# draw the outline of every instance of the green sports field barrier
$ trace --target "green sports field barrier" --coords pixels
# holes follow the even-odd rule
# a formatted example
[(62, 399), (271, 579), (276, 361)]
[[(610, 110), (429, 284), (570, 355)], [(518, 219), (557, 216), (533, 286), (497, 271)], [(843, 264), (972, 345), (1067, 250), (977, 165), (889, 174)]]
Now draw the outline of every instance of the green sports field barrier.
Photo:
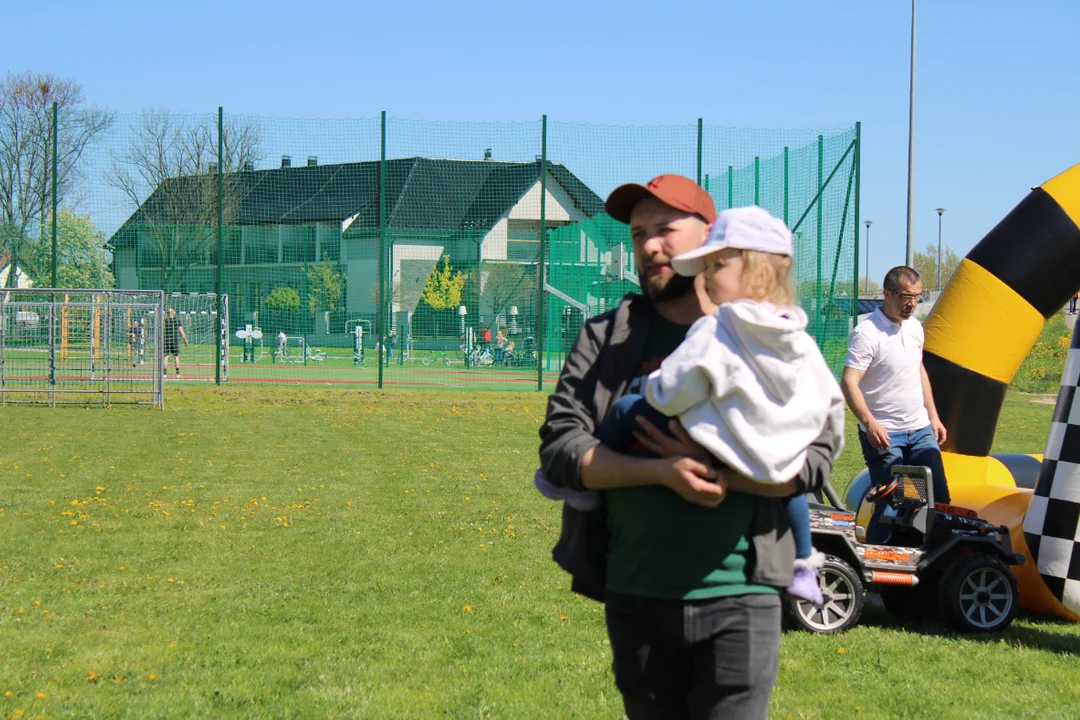
[(785, 220), (795, 233), (797, 298), (811, 317), (811, 331), (837, 370), (856, 308), (850, 297), (856, 281), (860, 128), (828, 130), (746, 130), (697, 123), (649, 127), (578, 124), (547, 120), (520, 123), (434, 122), (378, 117), (358, 119), (277, 119), (219, 112), (197, 115), (66, 110), (37, 117), (42, 155), (26, 186), (27, 202), (7, 214), (0, 230), (0, 259), (12, 257), (36, 286), (56, 285), (87, 244), (108, 242), (115, 288), (216, 294), (228, 302), (228, 381), (246, 381), (442, 387), (550, 389), (584, 320), (611, 307), (639, 286), (627, 227), (603, 214), (603, 200), (616, 185), (675, 171), (695, 179), (713, 195), (718, 209), (756, 203)]

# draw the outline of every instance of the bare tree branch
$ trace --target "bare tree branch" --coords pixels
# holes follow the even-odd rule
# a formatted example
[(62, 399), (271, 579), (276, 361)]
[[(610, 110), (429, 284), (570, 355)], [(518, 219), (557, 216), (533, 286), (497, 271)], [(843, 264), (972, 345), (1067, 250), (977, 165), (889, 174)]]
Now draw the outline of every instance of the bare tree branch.
[(246, 122), (227, 119), (222, 128), (224, 156), (218, 157), (216, 119), (193, 118), (152, 110), (144, 112), (142, 122), (135, 130), (127, 148), (119, 155), (113, 157), (108, 183), (123, 193), (134, 208), (133, 218), (143, 256), (162, 269), (160, 288), (170, 291), (177, 290), (191, 266), (209, 262), (209, 251), (216, 239), (218, 174), (222, 173), (224, 192), (222, 212), (225, 225), (238, 223), (241, 200), (241, 173), (248, 165), (261, 159), (259, 128)]
[[(94, 108), (77, 108), (83, 101), (82, 87), (73, 80), (57, 78), (47, 73), (34, 73), (28, 70), (18, 74), (8, 73), (0, 82), (0, 221), (4, 226), (0, 231), (0, 250), (9, 250), (15, 262), (30, 254), (32, 243), (41, 242), (46, 218), (50, 216), (52, 201), (52, 161), (53, 129), (51, 111), (54, 102), (58, 108), (57, 137), (57, 200), (62, 203), (79, 179), (79, 161), (96, 136), (112, 124), (113, 114)], [(9, 273), (10, 284), (16, 273)]]

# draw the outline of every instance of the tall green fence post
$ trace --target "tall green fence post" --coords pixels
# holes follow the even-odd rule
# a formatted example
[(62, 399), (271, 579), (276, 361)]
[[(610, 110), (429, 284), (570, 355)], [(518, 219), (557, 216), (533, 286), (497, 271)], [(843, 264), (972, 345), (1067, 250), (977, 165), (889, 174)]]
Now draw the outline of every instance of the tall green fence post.
[(547, 134), (547, 116), (545, 113), (542, 117), (540, 183), (541, 198), (540, 203), (539, 238), (539, 262), (537, 270), (538, 282), (536, 346), (537, 350), (537, 391), (543, 391), (543, 362), (545, 347), (545, 326), (546, 264), (547, 260), (546, 253), (546, 190)]
[(760, 206), (760, 156), (755, 156), (754, 161), (754, 206)]
[[(217, 173), (217, 251), (215, 278), (215, 292), (218, 322), (216, 345), (220, 345), (222, 341), (228, 342), (228, 328), (224, 328), (226, 335), (222, 339), (220, 324), (223, 320), (223, 305), (221, 300), (222, 284), (223, 240), (224, 235), (223, 218), (223, 210), (224, 194), (223, 179), (226, 168), (224, 153), (223, 128), (223, 108), (219, 105), (217, 126), (218, 134)], [(221, 380), (221, 347), (215, 347), (215, 383), (220, 386)]]
[(818, 186), (816, 235), (817, 239), (817, 276), (816, 287), (818, 324), (823, 319), (821, 315), (823, 310), (821, 294), (823, 281), (822, 274), (822, 255), (823, 245), (822, 241), (823, 225), (823, 206), (822, 202), (823, 186), (824, 140), (823, 135), (818, 135), (818, 159), (817, 168)]
[(51, 240), (51, 287), (56, 289), (58, 281), (58, 254), (57, 245), (58, 241), (57, 230), (58, 195), (58, 109), (58, 104), (54, 102), (52, 108), (52, 178), (51, 189), (52, 195)]
[(789, 178), (790, 156), (789, 147), (785, 145), (784, 150), (783, 181), (783, 219), (785, 226), (790, 227), (789, 222)]
[(860, 207), (861, 165), (861, 121), (856, 122), (855, 152), (854, 157), (855, 169), (854, 234), (853, 232), (854, 246), (853, 291), (852, 327), (858, 323), (859, 297), (858, 291), (859, 285), (858, 271), (859, 267), (859, 241)]
[(377, 330), (378, 348), (376, 353), (377, 357), (378, 377), (378, 388), (382, 390), (384, 373), (383, 358), (386, 331), (385, 324), (385, 306), (386, 233), (385, 204), (386, 180), (386, 112), (381, 110), (380, 141), (379, 192), (379, 207), (378, 214), (379, 230), (378, 271)]
[(733, 166), (729, 164), (728, 169), (728, 195), (727, 206), (729, 209), (733, 207)]
[(702, 184), (702, 162), (703, 140), (703, 119), (698, 117), (697, 124), (697, 173), (696, 182), (700, 187)]

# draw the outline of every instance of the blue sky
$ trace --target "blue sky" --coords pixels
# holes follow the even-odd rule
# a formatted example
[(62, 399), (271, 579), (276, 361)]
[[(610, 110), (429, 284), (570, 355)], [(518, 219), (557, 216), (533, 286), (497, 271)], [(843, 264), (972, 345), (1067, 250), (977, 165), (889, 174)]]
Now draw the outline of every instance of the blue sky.
[[(871, 220), (871, 274), (878, 278), (904, 259), (910, 2), (904, 0), (665, 3), (514, 2), (412, 3), (212, 3), (195, 0), (180, 4), (108, 2), (19, 3), (3, 12), (7, 30), (0, 45), (0, 71), (44, 70), (82, 82), (88, 102), (125, 113), (156, 107), (188, 112), (229, 111), (279, 117), (371, 118), (384, 109), (393, 117), (433, 120), (535, 121), (545, 112), (552, 120), (630, 125), (710, 124), (756, 128), (829, 128), (864, 123), (862, 218)], [(943, 242), (963, 255), (1035, 185), (1080, 161), (1080, 4), (1072, 0), (1033, 0), (1029, 2), (923, 0), (918, 19), (915, 215), (915, 249), (937, 240), (937, 206), (945, 206)]]

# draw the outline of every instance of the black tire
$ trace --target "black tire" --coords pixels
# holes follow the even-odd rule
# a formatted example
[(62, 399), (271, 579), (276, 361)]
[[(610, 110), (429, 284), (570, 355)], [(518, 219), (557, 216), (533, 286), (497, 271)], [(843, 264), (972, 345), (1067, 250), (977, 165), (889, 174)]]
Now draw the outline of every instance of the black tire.
[(1019, 595), (1016, 581), (1009, 567), (998, 558), (984, 554), (974, 554), (958, 559), (946, 571), (939, 590), (939, 604), (945, 620), (957, 630), (971, 633), (994, 632), (1005, 629), (1011, 624), (1019, 603)]
[(452, 361), (450, 357), (445, 355), (441, 358), (443, 363), (443, 364), (448, 367), (451, 365)]
[(820, 571), (820, 586), (825, 600), (822, 606), (818, 607), (807, 601), (790, 599), (786, 604), (788, 616), (794, 626), (813, 633), (826, 634), (843, 632), (856, 624), (862, 612), (864, 604), (864, 588), (861, 580), (853, 568), (842, 559), (828, 555)]
[(421, 362), (423, 366), (428, 367), (432, 364), (433, 360), (433, 355), (429, 355), (421, 358)]

